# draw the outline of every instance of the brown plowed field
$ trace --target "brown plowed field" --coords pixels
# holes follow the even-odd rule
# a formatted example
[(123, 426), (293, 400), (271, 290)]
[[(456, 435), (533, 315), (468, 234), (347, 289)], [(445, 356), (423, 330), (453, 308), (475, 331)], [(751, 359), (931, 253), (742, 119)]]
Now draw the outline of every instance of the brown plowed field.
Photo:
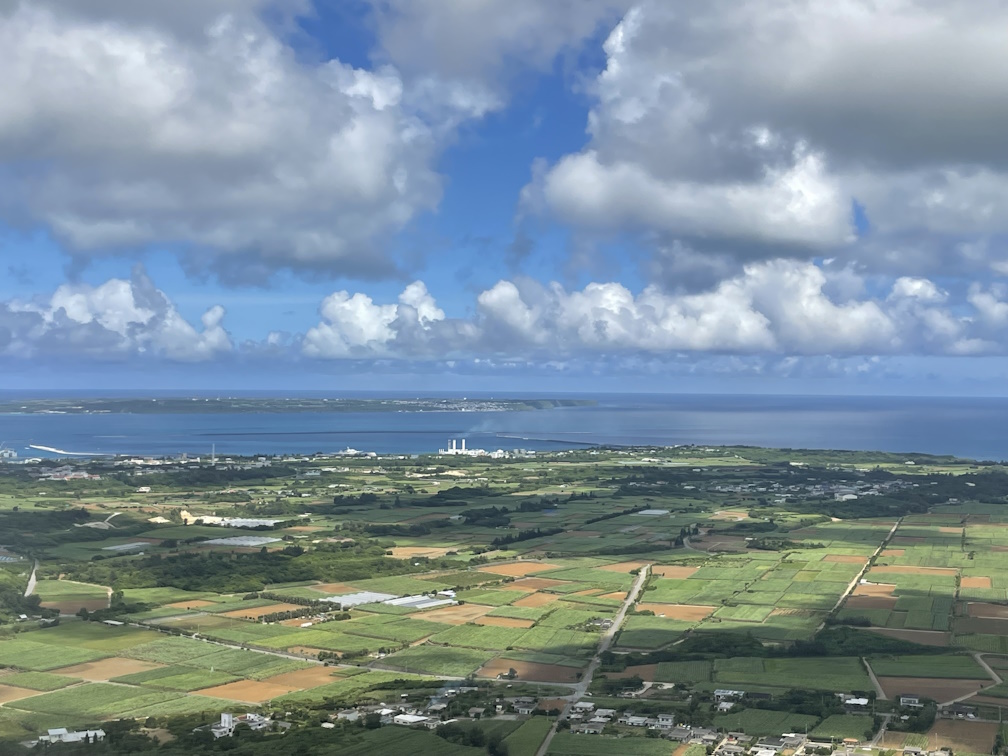
[(654, 565), (651, 570), (652, 574), (667, 578), (676, 579), (686, 579), (697, 571), (700, 567), (673, 565)]
[(1008, 606), (999, 605), (980, 602), (970, 602), (967, 607), (969, 616), (983, 618), (1008, 619)]
[(970, 617), (956, 621), (956, 632), (960, 634), (975, 634), (1002, 635), (1008, 634), (1008, 620), (1004, 619)]
[(559, 565), (539, 562), (519, 562), (514, 563), (484, 566), (480, 568), (481, 571), (508, 576), (523, 576), (549, 570), (558, 569)]
[(876, 583), (862, 584), (859, 583), (851, 596), (891, 597), (895, 588), (895, 584)]
[(236, 682), (195, 691), (190, 694), (231, 700), (246, 703), (258, 704), (282, 696), (300, 688), (279, 684), (272, 684), (262, 681), (243, 680)]
[(886, 548), (881, 552), (881, 556), (905, 556), (905, 549), (897, 548)]
[(407, 559), (415, 557), (439, 558), (443, 556), (452, 549), (448, 548), (430, 547), (395, 547), (391, 549), (393, 558), (400, 559)]
[(560, 596), (556, 594), (542, 593), (535, 593), (522, 598), (512, 603), (513, 606), (522, 607), (539, 607), (548, 605), (558, 600)]
[(0, 704), (19, 700), (37, 695), (41, 692), (12, 686), (0, 685)]
[(505, 659), (494, 659), (479, 669), (476, 675), (495, 679), (498, 674), (507, 674), (510, 668), (514, 668), (518, 673), (518, 681), (529, 680), (554, 683), (577, 682), (578, 674), (581, 670), (577, 668), (558, 665), (543, 664)]
[(171, 608), (175, 608), (183, 610), (190, 609), (197, 609), (215, 605), (215, 602), (204, 600), (186, 600), (165, 605)]
[(852, 595), (846, 602), (845, 607), (853, 609), (892, 609), (895, 605), (897, 601), (897, 597), (891, 596)]
[(427, 611), (407, 615), (415, 619), (420, 619), (454, 625), (464, 624), (484, 615), (494, 607), (475, 604), (465, 604), (463, 605), (448, 606)]
[(991, 578), (984, 576), (965, 576), (961, 578), (961, 588), (974, 588), (987, 589), (992, 588)]
[(884, 636), (912, 642), (922, 645), (940, 647), (949, 647), (951, 640), (951, 634), (946, 632), (870, 627), (865, 630)]
[(482, 616), (474, 620), (474, 624), (527, 629), (533, 626), (535, 623), (531, 620), (503, 617), (489, 616)]
[(222, 613), (219, 616), (238, 619), (257, 619), (268, 614), (304, 609), (305, 607), (300, 605), (287, 603), (277, 603), (263, 606), (239, 609), (228, 612)]
[(516, 581), (511, 585), (515, 588), (531, 590), (541, 590), (563, 585), (567, 585), (569, 581), (541, 578), (525, 578)]
[(300, 690), (314, 688), (335, 681), (338, 676), (333, 674), (333, 669), (321, 665), (278, 675), (264, 679), (263, 682), (273, 685), (287, 686), (294, 690)]
[(601, 598), (616, 600), (621, 601), (625, 600), (627, 592), (623, 591), (616, 591), (600, 595)]
[(984, 687), (992, 684), (991, 680), (956, 680), (936, 678), (890, 677), (879, 677), (879, 682), (889, 699), (897, 698), (904, 694), (920, 696), (933, 699), (940, 703), (950, 701), (977, 691)]
[(994, 723), (959, 720), (943, 720), (937, 720), (928, 734), (929, 742), (936, 748), (948, 747), (954, 753), (967, 753), (986, 754), (991, 752), (998, 728), (998, 724)]
[(959, 573), (957, 568), (925, 567), (913, 565), (879, 565), (872, 568), (872, 573), (883, 572), (894, 574), (917, 574), (953, 576)]
[(117, 677), (146, 671), (166, 666), (162, 664), (118, 657), (104, 659), (52, 670), (52, 673), (93, 681), (105, 681)]
[(109, 602), (107, 598), (103, 599), (75, 600), (49, 601), (41, 601), (40, 606), (44, 608), (55, 609), (61, 613), (66, 615), (75, 614), (82, 608), (92, 611), (96, 611), (108, 608)]
[(664, 615), (665, 618), (670, 619), (690, 621), (697, 621), (706, 618), (715, 610), (714, 606), (647, 603), (638, 603), (637, 608), (639, 612), (649, 610), (654, 612), (656, 616)]
[(834, 563), (863, 564), (867, 561), (867, 557), (855, 555), (844, 555), (830, 554), (823, 558), (822, 562)]

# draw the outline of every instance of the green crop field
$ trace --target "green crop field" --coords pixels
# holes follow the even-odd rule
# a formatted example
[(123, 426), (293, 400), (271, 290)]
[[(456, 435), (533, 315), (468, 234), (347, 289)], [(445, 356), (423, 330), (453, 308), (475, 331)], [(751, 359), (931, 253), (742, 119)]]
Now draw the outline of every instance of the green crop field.
[(719, 683), (735, 685), (756, 685), (787, 688), (794, 687), (796, 681), (802, 681), (803, 687), (826, 691), (844, 691), (867, 690), (872, 687), (866, 671), (858, 658), (848, 657), (829, 658), (737, 659), (717, 660), (714, 665), (714, 680)]
[(546, 736), (552, 724), (553, 719), (545, 717), (534, 717), (522, 723), (514, 732), (504, 738), (504, 744), (508, 753), (517, 756), (521, 754), (535, 754)]
[(659, 664), (655, 676), (655, 680), (660, 682), (687, 683), (705, 682), (711, 680), (713, 671), (713, 664), (709, 661), (687, 661), (683, 662), (663, 662)]
[(726, 730), (743, 731), (752, 736), (772, 736), (787, 732), (802, 732), (807, 727), (811, 729), (819, 722), (819, 717), (767, 710), (753, 709), (746, 709), (741, 711), (715, 716), (713, 724), (716, 728)]
[(89, 718), (102, 718), (118, 716), (130, 710), (162, 703), (175, 698), (176, 694), (147, 691), (139, 688), (102, 683), (93, 683), (85, 685), (69, 688), (39, 695), (5, 704), (10, 707), (39, 713), (54, 714), (63, 714), (70, 722), (80, 722)]
[(22, 672), (2, 676), (0, 683), (33, 690), (46, 692), (60, 689), (79, 682), (79, 679), (61, 675), (42, 672)]
[(873, 724), (873, 717), (865, 715), (832, 715), (824, 720), (809, 733), (812, 737), (842, 740), (848, 738), (862, 740), (866, 739), (866, 734), (871, 731)]
[(95, 660), (110, 655), (87, 648), (37, 643), (20, 638), (8, 640), (0, 640), (0, 666), (15, 667), (19, 669), (33, 671), (45, 671)]
[(877, 657), (870, 660), (871, 667), (877, 676), (896, 677), (917, 677), (959, 679), (989, 679), (989, 676), (972, 657), (960, 654), (958, 655), (910, 656), (898, 657)]
[(668, 756), (675, 749), (666, 741), (642, 737), (622, 738), (618, 739), (602, 736), (594, 736), (576, 735), (562, 732), (557, 734), (551, 742), (548, 754), (555, 756), (612, 756), (616, 754), (623, 756)]
[(406, 649), (386, 658), (382, 662), (383, 666), (415, 673), (438, 674), (464, 677), (474, 672), (485, 663), (494, 657), (494, 652), (474, 649), (447, 647), (428, 644), (424, 644)]

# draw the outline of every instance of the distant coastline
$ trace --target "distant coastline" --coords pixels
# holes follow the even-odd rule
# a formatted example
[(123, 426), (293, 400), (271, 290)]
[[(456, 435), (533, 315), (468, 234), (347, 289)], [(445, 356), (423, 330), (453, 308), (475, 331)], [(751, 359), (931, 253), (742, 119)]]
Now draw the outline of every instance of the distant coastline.
[(212, 414), (262, 413), (281, 414), (293, 413), (396, 412), (497, 412), (547, 410), (568, 407), (596, 406), (597, 401), (589, 399), (516, 399), (418, 398), (414, 399), (312, 398), (194, 397), (156, 398), (71, 398), (0, 400), (0, 414), (86, 415), (92, 414)]

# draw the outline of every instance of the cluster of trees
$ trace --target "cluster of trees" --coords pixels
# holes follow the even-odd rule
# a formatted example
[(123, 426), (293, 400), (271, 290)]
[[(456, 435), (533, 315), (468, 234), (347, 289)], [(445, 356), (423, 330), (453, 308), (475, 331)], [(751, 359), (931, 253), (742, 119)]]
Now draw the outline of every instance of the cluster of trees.
[(437, 736), (458, 745), (479, 748), (485, 748), (488, 756), (507, 756), (508, 750), (500, 735), (495, 733), (487, 734), (476, 724), (463, 725), (456, 723), (439, 725), (434, 731)]
[(495, 548), (500, 548), (515, 543), (541, 537), (545, 537), (559, 534), (565, 531), (561, 527), (544, 529), (538, 528), (524, 530), (517, 533), (495, 538), (491, 541), (491, 545)]

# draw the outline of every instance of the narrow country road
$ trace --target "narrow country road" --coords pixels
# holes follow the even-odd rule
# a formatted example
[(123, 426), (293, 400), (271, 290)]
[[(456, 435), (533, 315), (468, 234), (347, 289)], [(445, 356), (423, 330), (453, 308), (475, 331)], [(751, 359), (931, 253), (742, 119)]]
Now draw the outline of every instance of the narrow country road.
[(892, 714), (883, 714), (883, 721), (878, 731), (869, 744), (869, 747), (876, 748), (884, 737), (888, 725), (892, 717)]
[(982, 654), (978, 652), (971, 655), (995, 682), (978, 690), (945, 702), (941, 702), (939, 706), (948, 706), (960, 703), (976, 695), (982, 694), (986, 690), (1001, 684), (1003, 681), (1002, 677), (992, 668), (988, 664), (983, 658)]
[(601, 655), (610, 648), (615, 637), (622, 626), (629, 609), (634, 603), (648, 577), (651, 564), (641, 567), (637, 578), (617, 614), (611, 626), (605, 631), (600, 639), (596, 652), (581, 680), (574, 688), (573, 693), (566, 697), (567, 701), (561, 713), (557, 718), (537, 752), (535, 756), (545, 756), (552, 740), (557, 732), (559, 724), (567, 715), (575, 702), (585, 695), (596, 671), (601, 662)]
[[(873, 564), (875, 560), (887, 546), (895, 534), (904, 519), (900, 517), (883, 540), (879, 546), (867, 560), (859, 572), (853, 579), (839, 598), (830, 612), (831, 616), (840, 609), (843, 604), (867, 573)], [(816, 630), (817, 633), (823, 630), (825, 626), (825, 621), (823, 621)]]
[(24, 595), (25, 599), (26, 598), (32, 595), (35, 590), (37, 582), (36, 577), (37, 570), (39, 566), (39, 562), (36, 558)]
[(878, 679), (871, 667), (866, 658), (862, 657), (861, 660), (866, 669), (867, 672), (876, 692), (877, 699), (882, 700), (887, 700), (887, 696)]

